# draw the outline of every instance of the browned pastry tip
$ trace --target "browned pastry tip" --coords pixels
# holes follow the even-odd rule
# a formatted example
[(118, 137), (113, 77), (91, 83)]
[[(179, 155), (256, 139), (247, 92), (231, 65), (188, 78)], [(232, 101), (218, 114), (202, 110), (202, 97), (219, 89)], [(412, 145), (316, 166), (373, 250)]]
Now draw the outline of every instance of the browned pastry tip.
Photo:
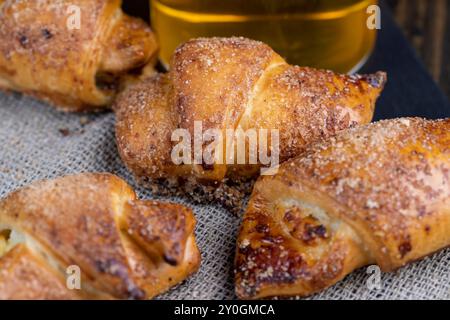
[(76, 0), (68, 2), (61, 0), (21, 1), (7, 0), (0, 3), (0, 89), (18, 91), (43, 99), (66, 111), (90, 111), (104, 108), (112, 103), (113, 98), (121, 87), (140, 74), (143, 69), (151, 68), (156, 61), (157, 45), (155, 37), (148, 25), (139, 19), (130, 17), (121, 11), (121, 0)]
[[(226, 129), (279, 130), (280, 149), (279, 162), (284, 161), (302, 152), (307, 145), (317, 139), (330, 136), (344, 129), (371, 121), (376, 101), (386, 82), (386, 74), (382, 72), (371, 75), (339, 75), (329, 71), (289, 65), (268, 46), (260, 42), (242, 38), (202, 38), (189, 41), (178, 48), (174, 53), (168, 74), (155, 76), (128, 88), (116, 100), (114, 109), (117, 113), (116, 132), (118, 150), (127, 167), (140, 179), (194, 179), (201, 183), (208, 183), (232, 179), (256, 177), (262, 163), (240, 165), (235, 163), (227, 164), (225, 157), (216, 157), (213, 164), (174, 164), (170, 154), (178, 142), (170, 139), (176, 129), (186, 129), (193, 138), (195, 123), (201, 122), (203, 132), (213, 128), (223, 133), (223, 144), (227, 146)], [(193, 160), (194, 147), (191, 151)]]
[[(134, 191), (122, 179), (110, 174), (91, 174), (87, 173), (45, 181), (39, 181), (12, 193), (0, 202), (0, 299), (30, 299), (102, 299), (106, 298), (129, 299), (150, 298), (163, 292), (195, 272), (199, 266), (200, 258), (194, 235), (195, 218), (191, 210), (180, 205), (151, 201), (137, 200)], [(81, 290), (68, 290), (65, 284), (67, 268), (74, 265), (81, 269)], [(28, 288), (28, 292), (21, 292), (21, 288)]]
[(440, 120), (426, 120), (418, 118), (391, 119), (348, 130), (328, 139), (313, 144), (301, 155), (283, 164), (275, 176), (262, 177), (255, 185), (238, 237), (235, 269), (237, 296), (244, 299), (292, 295), (307, 296), (333, 285), (355, 269), (370, 264), (378, 264), (383, 271), (392, 271), (450, 245), (450, 119)]

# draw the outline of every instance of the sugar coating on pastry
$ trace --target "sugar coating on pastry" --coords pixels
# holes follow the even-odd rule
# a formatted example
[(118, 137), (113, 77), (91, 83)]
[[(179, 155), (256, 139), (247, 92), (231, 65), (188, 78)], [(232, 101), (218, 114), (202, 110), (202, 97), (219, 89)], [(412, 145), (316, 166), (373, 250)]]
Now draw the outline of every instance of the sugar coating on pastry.
[(428, 120), (417, 118), (402, 118), (382, 121), (350, 129), (312, 144), (297, 157), (282, 164), (277, 174), (270, 177), (261, 177), (255, 185), (243, 221), (237, 243), (236, 266), (236, 292), (240, 298), (255, 298), (290, 295), (307, 296), (329, 287), (357, 268), (370, 264), (378, 264), (383, 271), (392, 271), (450, 245), (449, 229), (450, 223), (450, 119)]
[[(231, 38), (202, 38), (190, 40), (175, 51), (167, 74), (158, 74), (128, 88), (120, 94), (114, 105), (116, 116), (116, 136), (119, 153), (125, 164), (140, 181), (163, 181), (184, 186), (186, 182), (194, 182), (203, 190), (210, 186), (213, 193), (225, 183), (232, 185), (240, 181), (252, 180), (260, 174), (262, 169), (271, 168), (273, 163), (262, 164), (260, 152), (256, 163), (250, 163), (250, 146), (248, 137), (242, 139), (246, 144), (244, 151), (245, 163), (240, 163), (235, 159), (228, 163), (227, 153), (214, 153), (215, 158), (213, 164), (186, 162), (176, 165), (172, 158), (172, 152), (179, 141), (173, 141), (173, 132), (185, 129), (191, 138), (196, 136), (196, 124), (201, 123), (203, 133), (213, 129), (221, 135), (219, 140), (225, 145), (242, 142), (237, 136), (226, 137), (227, 130), (241, 130), (245, 133), (250, 131), (258, 133), (257, 150), (265, 149), (269, 158), (275, 154), (279, 163), (298, 155), (311, 143), (318, 139), (328, 137), (350, 127), (370, 122), (372, 118), (376, 101), (386, 82), (386, 74), (382, 72), (371, 75), (339, 75), (329, 71), (289, 65), (267, 45), (257, 41), (237, 37)], [(190, 150), (185, 151), (191, 160), (195, 157), (195, 142)], [(209, 147), (206, 142), (201, 147), (203, 153)], [(278, 135), (276, 140), (272, 135), (273, 131)], [(261, 132), (265, 132), (266, 136), (260, 136)], [(273, 142), (279, 139), (279, 145)]]
[[(4, 243), (0, 252), (0, 299), (141, 299), (154, 297), (180, 282), (198, 269), (201, 258), (194, 237), (195, 217), (190, 209), (180, 205), (147, 200), (139, 200), (129, 185), (114, 175), (103, 173), (93, 174), (86, 173), (50, 180), (39, 181), (13, 192), (0, 202), (0, 242)], [(73, 291), (66, 287), (67, 269), (74, 266), (80, 270), (81, 289)]]

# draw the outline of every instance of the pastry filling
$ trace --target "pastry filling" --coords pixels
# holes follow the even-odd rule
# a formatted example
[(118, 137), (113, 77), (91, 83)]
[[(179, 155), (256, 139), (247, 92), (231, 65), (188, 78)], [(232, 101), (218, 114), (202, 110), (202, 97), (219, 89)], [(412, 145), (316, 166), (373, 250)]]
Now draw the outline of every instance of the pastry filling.
[(0, 258), (13, 248), (18, 244), (23, 243), (25, 239), (24, 239), (23, 235), (22, 235), (14, 230), (8, 229), (4, 228), (6, 229), (0, 229)]
[(104, 92), (115, 92), (118, 90), (120, 82), (120, 77), (117, 75), (112, 73), (106, 72), (98, 72), (95, 77), (96, 85), (98, 89)]
[(311, 257), (315, 257), (317, 261), (329, 253), (329, 251), (334, 242), (338, 233), (340, 234), (345, 226), (327, 213), (327, 211), (320, 207), (310, 203), (295, 199), (288, 199), (278, 202), (276, 211), (278, 216), (278, 220), (284, 232), (296, 240), (303, 253)]
[(99, 70), (95, 75), (95, 82), (97, 89), (107, 94), (113, 94), (121, 90), (128, 84), (138, 79), (143, 75), (145, 75), (146, 70), (145, 67), (147, 65), (140, 65), (136, 67), (128, 70), (122, 71), (111, 71)]
[(285, 211), (283, 218), (283, 222), (288, 229), (291, 235), (295, 238), (303, 242), (304, 244), (309, 245), (315, 244), (330, 237), (329, 231), (325, 225), (316, 217), (310, 212), (306, 210), (296, 207), (292, 207)]
[(323, 209), (305, 202), (299, 201), (283, 201), (278, 212), (280, 222), (286, 232), (297, 241), (304, 251), (319, 257), (326, 253), (331, 242), (331, 240), (336, 230), (332, 220)]
[(294, 238), (300, 241), (304, 248), (312, 249), (322, 253), (326, 252), (327, 246), (332, 245), (333, 239), (344, 238), (358, 245), (365, 255), (370, 255), (370, 250), (365, 246), (360, 237), (349, 225), (329, 214), (322, 208), (313, 204), (295, 199), (284, 200), (280, 205), (280, 210), (278, 214), (282, 215), (280, 220), (288, 233)]

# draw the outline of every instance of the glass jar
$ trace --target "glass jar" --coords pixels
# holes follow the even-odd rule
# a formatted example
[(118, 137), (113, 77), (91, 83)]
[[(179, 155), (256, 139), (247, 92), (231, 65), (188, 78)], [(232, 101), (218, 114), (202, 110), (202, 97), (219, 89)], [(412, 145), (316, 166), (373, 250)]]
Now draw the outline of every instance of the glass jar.
[(173, 52), (178, 45), (192, 38), (216, 36), (242, 36), (263, 41), (268, 44), (291, 64), (329, 69), (339, 72), (349, 72), (360, 67), (370, 54), (375, 43), (376, 31), (367, 27), (368, 14), (367, 7), (376, 4), (377, 0), (151, 0), (151, 17), (152, 25), (158, 36), (161, 47), (160, 56), (163, 64), (167, 65)]

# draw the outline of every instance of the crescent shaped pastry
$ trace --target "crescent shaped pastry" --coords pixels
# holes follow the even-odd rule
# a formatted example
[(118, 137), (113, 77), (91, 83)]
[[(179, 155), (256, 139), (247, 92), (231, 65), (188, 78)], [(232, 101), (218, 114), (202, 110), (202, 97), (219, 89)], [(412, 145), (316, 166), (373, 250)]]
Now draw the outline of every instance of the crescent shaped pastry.
[(155, 37), (148, 26), (142, 20), (130, 17), (121, 11), (121, 0), (75, 0), (71, 1), (57, 0), (6, 0), (0, 2), (0, 89), (18, 91), (43, 99), (66, 111), (89, 111), (101, 109), (111, 104), (122, 83), (137, 74), (147, 65), (151, 67), (156, 58), (157, 46)]
[[(154, 297), (180, 282), (198, 269), (200, 262), (200, 256), (194, 237), (195, 218), (191, 210), (180, 205), (137, 199), (131, 187), (118, 177), (110, 174), (92, 174), (87, 173), (37, 182), (12, 193), (0, 202), (0, 299), (141, 299)], [(81, 287), (76, 290), (67, 286), (71, 270), (79, 271)]]
[[(242, 38), (203, 38), (189, 41), (178, 48), (174, 54), (168, 74), (158, 74), (125, 90), (118, 98), (115, 104), (117, 118), (116, 135), (119, 152), (126, 165), (138, 178), (151, 179), (169, 178), (185, 180), (191, 178), (201, 183), (214, 183), (229, 178), (233, 180), (257, 176), (262, 165), (260, 158), (254, 163), (247, 161), (243, 165), (235, 161), (228, 161), (230, 154), (220, 151), (234, 141), (235, 136), (228, 138), (226, 131), (240, 129), (244, 132), (265, 130), (279, 132), (279, 163), (300, 153), (310, 143), (318, 138), (330, 136), (343, 129), (371, 121), (376, 101), (386, 81), (386, 75), (381, 72), (373, 75), (361, 76), (338, 75), (333, 72), (289, 65), (268, 46), (260, 42)], [(193, 162), (174, 163), (172, 154), (179, 141), (174, 141), (172, 134), (177, 130), (185, 130), (193, 140), (196, 135), (195, 126), (199, 122), (202, 126), (202, 135), (211, 130), (222, 134), (216, 141), (222, 143), (218, 153), (212, 152), (212, 164), (201, 158), (200, 164), (194, 162), (196, 150), (194, 143), (190, 151), (183, 151)], [(257, 147), (264, 145), (270, 151), (272, 135), (268, 134), (267, 143), (258, 140)], [(243, 156), (247, 160), (251, 157), (248, 143)], [(200, 146), (200, 152), (205, 151), (209, 142)]]
[(370, 264), (378, 264), (383, 271), (392, 271), (450, 245), (450, 119), (433, 121), (416, 118), (403, 118), (383, 121), (351, 129), (325, 140), (311, 145), (300, 156), (281, 165), (280, 170), (273, 176), (262, 177), (256, 184), (243, 220), (237, 243), (236, 264), (236, 294), (244, 299), (292, 295), (305, 296), (310, 295), (332, 285), (357, 268)]

